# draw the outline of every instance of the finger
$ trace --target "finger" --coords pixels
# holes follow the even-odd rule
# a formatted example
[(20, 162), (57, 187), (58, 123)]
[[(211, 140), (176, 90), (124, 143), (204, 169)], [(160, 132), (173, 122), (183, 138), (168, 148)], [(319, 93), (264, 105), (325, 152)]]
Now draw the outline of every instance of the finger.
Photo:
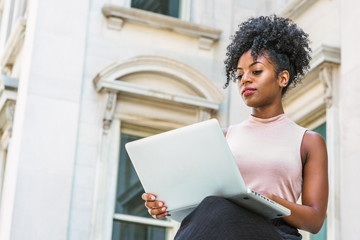
[(160, 208), (164, 206), (164, 202), (160, 201), (146, 201), (145, 204), (146, 207), (149, 208)]
[(154, 201), (156, 199), (156, 195), (148, 193), (143, 193), (142, 195), (142, 199), (146, 201)]
[(160, 219), (170, 215), (168, 212), (166, 212), (161, 214), (155, 215), (153, 215), (153, 218)]
[(165, 205), (164, 207), (158, 208), (149, 209), (148, 211), (150, 215), (152, 215), (154, 218), (158, 218), (158, 216), (163, 215), (167, 216), (166, 215), (168, 214), (166, 212), (167, 208)]
[(149, 214), (151, 215), (155, 215), (164, 214), (162, 213), (166, 212), (167, 207), (163, 206), (165, 207), (160, 208), (156, 208), (148, 209)]

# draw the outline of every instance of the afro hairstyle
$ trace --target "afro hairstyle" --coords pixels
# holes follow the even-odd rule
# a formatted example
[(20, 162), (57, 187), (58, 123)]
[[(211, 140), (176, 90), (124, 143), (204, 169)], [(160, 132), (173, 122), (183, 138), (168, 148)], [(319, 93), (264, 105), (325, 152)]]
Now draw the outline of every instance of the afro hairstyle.
[(239, 28), (231, 38), (231, 42), (227, 48), (226, 58), (224, 62), (226, 70), (226, 81), (224, 88), (228, 86), (230, 81), (236, 82), (236, 71), (239, 58), (246, 52), (251, 49), (251, 54), (255, 61), (257, 57), (264, 55), (268, 57), (275, 67), (275, 71), (277, 75), (286, 69), (290, 74), (288, 85), (282, 89), (282, 96), (287, 90), (289, 85), (295, 86), (301, 79), (309, 68), (311, 58), (308, 35), (291, 20), (288, 18), (279, 17), (275, 15), (269, 16), (262, 16), (254, 18), (250, 18), (246, 21), (240, 24)]

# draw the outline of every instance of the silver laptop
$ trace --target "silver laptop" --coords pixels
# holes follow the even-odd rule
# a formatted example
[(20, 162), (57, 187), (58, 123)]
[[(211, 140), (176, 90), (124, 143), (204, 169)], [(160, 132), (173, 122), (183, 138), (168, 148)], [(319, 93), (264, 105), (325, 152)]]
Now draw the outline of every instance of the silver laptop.
[(188, 214), (207, 196), (221, 196), (230, 199), (240, 205), (260, 214), (269, 219), (290, 215), (290, 210), (259, 194), (247, 188), (240, 173), (217, 119), (212, 119), (127, 143), (125, 146), (131, 160), (142, 184), (145, 192), (156, 194), (159, 200), (164, 201), (167, 207), (172, 219), (181, 222), (184, 217)]

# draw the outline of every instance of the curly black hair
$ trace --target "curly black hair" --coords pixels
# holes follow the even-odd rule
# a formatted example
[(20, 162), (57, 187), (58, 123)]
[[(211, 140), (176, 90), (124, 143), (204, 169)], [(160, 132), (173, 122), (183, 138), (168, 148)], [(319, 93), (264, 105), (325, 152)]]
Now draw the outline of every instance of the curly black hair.
[(246, 52), (251, 49), (251, 54), (255, 59), (260, 56), (266, 55), (275, 66), (275, 71), (277, 75), (282, 71), (287, 70), (290, 75), (288, 86), (283, 88), (282, 93), (283, 96), (287, 90), (289, 85), (295, 86), (301, 79), (309, 68), (309, 64), (311, 59), (308, 35), (291, 20), (287, 18), (279, 17), (275, 15), (269, 16), (262, 16), (254, 18), (250, 18), (246, 21), (240, 24), (238, 30), (232, 37), (232, 41), (227, 48), (226, 58), (224, 62), (226, 69), (226, 81), (224, 88), (228, 86), (230, 81), (236, 82), (236, 70), (239, 58)]

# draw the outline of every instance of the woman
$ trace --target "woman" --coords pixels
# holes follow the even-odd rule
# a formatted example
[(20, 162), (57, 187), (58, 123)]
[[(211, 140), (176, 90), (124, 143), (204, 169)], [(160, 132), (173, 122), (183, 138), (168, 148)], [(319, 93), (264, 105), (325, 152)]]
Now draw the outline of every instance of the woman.
[[(326, 215), (328, 196), (327, 153), (325, 142), (319, 134), (305, 129), (297, 125), (285, 116), (281, 99), (291, 85), (296, 85), (309, 67), (310, 53), (308, 35), (289, 19), (274, 16), (266, 17), (251, 18), (240, 25), (227, 49), (227, 57), (225, 61), (227, 81), (225, 87), (233, 80), (237, 83), (239, 91), (246, 105), (252, 109), (252, 113), (248, 120), (229, 128), (226, 137), (241, 172), (248, 187), (256, 191), (291, 210), (291, 215), (282, 218), (269, 221), (220, 197), (208, 197), (188, 216), (184, 219), (175, 239), (302, 239), (297, 229), (315, 233), (320, 230)], [(164, 202), (157, 200), (155, 195), (145, 193), (142, 197), (146, 202), (145, 204), (152, 216), (159, 219), (168, 215)], [(301, 204), (296, 203), (301, 194)]]

